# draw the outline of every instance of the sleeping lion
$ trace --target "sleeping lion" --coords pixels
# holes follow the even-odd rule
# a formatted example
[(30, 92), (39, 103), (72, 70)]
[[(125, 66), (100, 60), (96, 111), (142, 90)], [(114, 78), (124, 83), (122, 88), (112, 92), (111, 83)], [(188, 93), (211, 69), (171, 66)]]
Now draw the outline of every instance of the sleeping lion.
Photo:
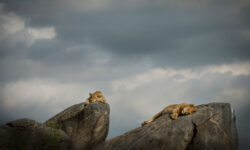
[(191, 114), (197, 111), (197, 107), (194, 106), (194, 104), (189, 104), (184, 103), (180, 104), (176, 104), (170, 105), (166, 107), (161, 111), (155, 115), (150, 119), (143, 122), (142, 125), (143, 126), (151, 122), (152, 122), (161, 116), (165, 114), (171, 114), (171, 118), (173, 119), (177, 119), (180, 115), (186, 115)]

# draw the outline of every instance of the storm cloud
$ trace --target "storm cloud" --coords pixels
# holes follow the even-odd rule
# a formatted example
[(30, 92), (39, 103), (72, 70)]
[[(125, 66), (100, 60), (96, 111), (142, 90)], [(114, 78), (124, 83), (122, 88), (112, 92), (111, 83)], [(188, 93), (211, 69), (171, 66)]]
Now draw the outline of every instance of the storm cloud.
[(40, 0), (0, 0), (0, 124), (22, 117), (28, 117), (40, 121), (44, 121), (56, 113), (73, 104), (81, 102), (88, 96), (89, 91), (102, 90), (111, 107), (111, 122), (109, 138), (116, 136), (136, 127), (144, 120), (148, 119), (168, 104), (184, 102), (199, 104), (213, 102), (228, 102), (235, 108), (240, 140), (240, 149), (246, 149), (250, 147), (247, 141), (250, 137), (247, 132), (250, 121), (247, 117), (250, 101), (249, 96), (250, 86), (250, 4), (248, 0), (230, 1), (225, 0), (219, 1), (213, 0), (195, 1), (157, 0), (153, 1), (147, 0), (126, 0), (122, 1), (112, 0), (52, 0), (48, 1)]
[[(242, 5), (231, 2), (224, 1), (224, 3), (213, 1), (205, 3), (190, 1), (191, 2), (157, 1), (154, 3), (147, 1), (144, 2), (139, 0), (123, 2), (107, 1), (102, 1), (96, 0), (95, 2), (79, 1), (68, 2), (55, 0), (51, 1), (30, 1), (26, 0), (21, 2), (11, 1), (5, 1), (10, 9), (17, 12), (21, 16), (26, 18), (26, 25), (33, 27), (41, 27), (54, 26), (57, 33), (57, 40), (63, 41), (60, 45), (67, 43), (67, 45), (92, 44), (98, 47), (103, 51), (111, 52), (121, 58), (133, 58), (151, 57), (155, 65), (186, 67), (200, 64), (203, 65), (207, 64), (228, 63), (237, 60), (245, 60), (249, 59), (249, 22), (247, 18), (250, 18), (248, 11), (250, 6), (248, 2), (241, 1)], [(52, 51), (57, 51), (56, 47), (51, 47)], [(40, 50), (44, 53), (47, 51)]]

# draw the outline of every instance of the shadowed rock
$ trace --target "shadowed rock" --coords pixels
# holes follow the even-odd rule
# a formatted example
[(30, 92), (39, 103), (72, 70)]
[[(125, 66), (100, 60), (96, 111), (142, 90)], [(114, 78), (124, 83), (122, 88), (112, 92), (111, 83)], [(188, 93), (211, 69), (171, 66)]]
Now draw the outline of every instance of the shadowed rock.
[(0, 149), (3, 150), (47, 150), (45, 149), (53, 150), (51, 149), (58, 150), (68, 150), (68, 149), (70, 145), (68, 136), (61, 130), (59, 130), (45, 126), (44, 124), (38, 123), (33, 120), (27, 119), (21, 119), (6, 124), (6, 125), (0, 127)]
[(0, 127), (0, 150), (71, 150), (85, 150), (90, 149), (93, 145), (97, 144), (102, 141), (104, 141), (107, 135), (109, 127), (109, 105), (103, 103), (95, 102), (88, 105), (84, 103), (77, 104), (70, 107), (55, 116), (44, 123), (37, 123), (36, 121), (28, 119), (22, 119), (10, 122)]
[(181, 116), (175, 120), (172, 120), (169, 115), (164, 115), (159, 118), (153, 122), (146, 125), (142, 127), (137, 128), (122, 135), (106, 141), (96, 146), (92, 150), (158, 150), (213, 150), (217, 149), (230, 150), (237, 150), (238, 140), (237, 131), (235, 125), (235, 120), (234, 113), (231, 109), (230, 104), (224, 103), (210, 103), (212, 104), (202, 105), (198, 106), (198, 111), (191, 115)]

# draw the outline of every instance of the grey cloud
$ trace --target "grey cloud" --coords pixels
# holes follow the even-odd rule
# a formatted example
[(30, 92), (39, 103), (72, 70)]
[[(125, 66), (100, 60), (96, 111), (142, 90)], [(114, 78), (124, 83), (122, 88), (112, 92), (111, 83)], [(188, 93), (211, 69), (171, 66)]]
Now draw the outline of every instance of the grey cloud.
[[(161, 3), (153, 5), (139, 5), (134, 2), (135, 6), (120, 8), (119, 3), (116, 3), (113, 8), (102, 9), (98, 11), (85, 11), (73, 10), (71, 6), (66, 7), (64, 2), (59, 3), (58, 1), (46, 2), (41, 2), (25, 1), (21, 3), (17, 3), (5, 1), (9, 7), (18, 13), (24, 16), (30, 21), (26, 22), (31, 26), (46, 26), (51, 25), (55, 26), (57, 34), (57, 38), (63, 41), (62, 43), (76, 44), (90, 42), (99, 47), (103, 51), (115, 54), (118, 58), (125, 59), (133, 57), (141, 58), (146, 57), (151, 57), (154, 64), (164, 66), (176, 66), (183, 67), (188, 66), (209, 64), (226, 63), (236, 60), (246, 60), (250, 58), (249, 51), (249, 40), (241, 34), (243, 30), (249, 29), (247, 21), (250, 16), (245, 12), (249, 10), (248, 5), (242, 10), (235, 11), (234, 4), (229, 2), (224, 2), (228, 5), (219, 5), (214, 1), (207, 5), (196, 5), (186, 8), (181, 5), (176, 5), (172, 0), (169, 6)], [(80, 57), (75, 59), (82, 59)]]

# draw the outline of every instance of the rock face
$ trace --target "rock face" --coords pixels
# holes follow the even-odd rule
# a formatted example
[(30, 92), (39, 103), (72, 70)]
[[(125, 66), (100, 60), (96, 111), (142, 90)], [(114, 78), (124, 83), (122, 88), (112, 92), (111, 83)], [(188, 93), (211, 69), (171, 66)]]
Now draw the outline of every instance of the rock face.
[(237, 150), (238, 142), (238, 137), (236, 128), (235, 123), (235, 118), (234, 113), (231, 109), (230, 104), (224, 103), (210, 103), (212, 104), (202, 105), (198, 106), (198, 111), (191, 115), (183, 116), (180, 117), (175, 120), (172, 120), (169, 115), (164, 115), (159, 118), (153, 122), (142, 127), (137, 128), (122, 135), (106, 141), (101, 143), (92, 149), (93, 150), (159, 150), (222, 150)]
[(96, 102), (86, 105), (83, 103), (77, 104), (70, 107), (55, 116), (44, 123), (37, 123), (36, 121), (28, 119), (22, 119), (10, 122), (0, 127), (0, 150), (85, 150), (89, 149), (94, 145), (98, 144), (99, 142), (104, 141), (107, 135), (109, 127), (109, 105), (102, 103)]
[(46, 125), (49, 126), (58, 128), (64, 131), (69, 137), (71, 145), (71, 149), (76, 150), (80, 150), (89, 149), (94, 145), (102, 141), (104, 141), (108, 133), (109, 125), (109, 105), (106, 103), (94, 102), (96, 103), (91, 103), (87, 105), (84, 105), (84, 103), (79, 104), (75, 105), (72, 106), (60, 113), (45, 122)]

